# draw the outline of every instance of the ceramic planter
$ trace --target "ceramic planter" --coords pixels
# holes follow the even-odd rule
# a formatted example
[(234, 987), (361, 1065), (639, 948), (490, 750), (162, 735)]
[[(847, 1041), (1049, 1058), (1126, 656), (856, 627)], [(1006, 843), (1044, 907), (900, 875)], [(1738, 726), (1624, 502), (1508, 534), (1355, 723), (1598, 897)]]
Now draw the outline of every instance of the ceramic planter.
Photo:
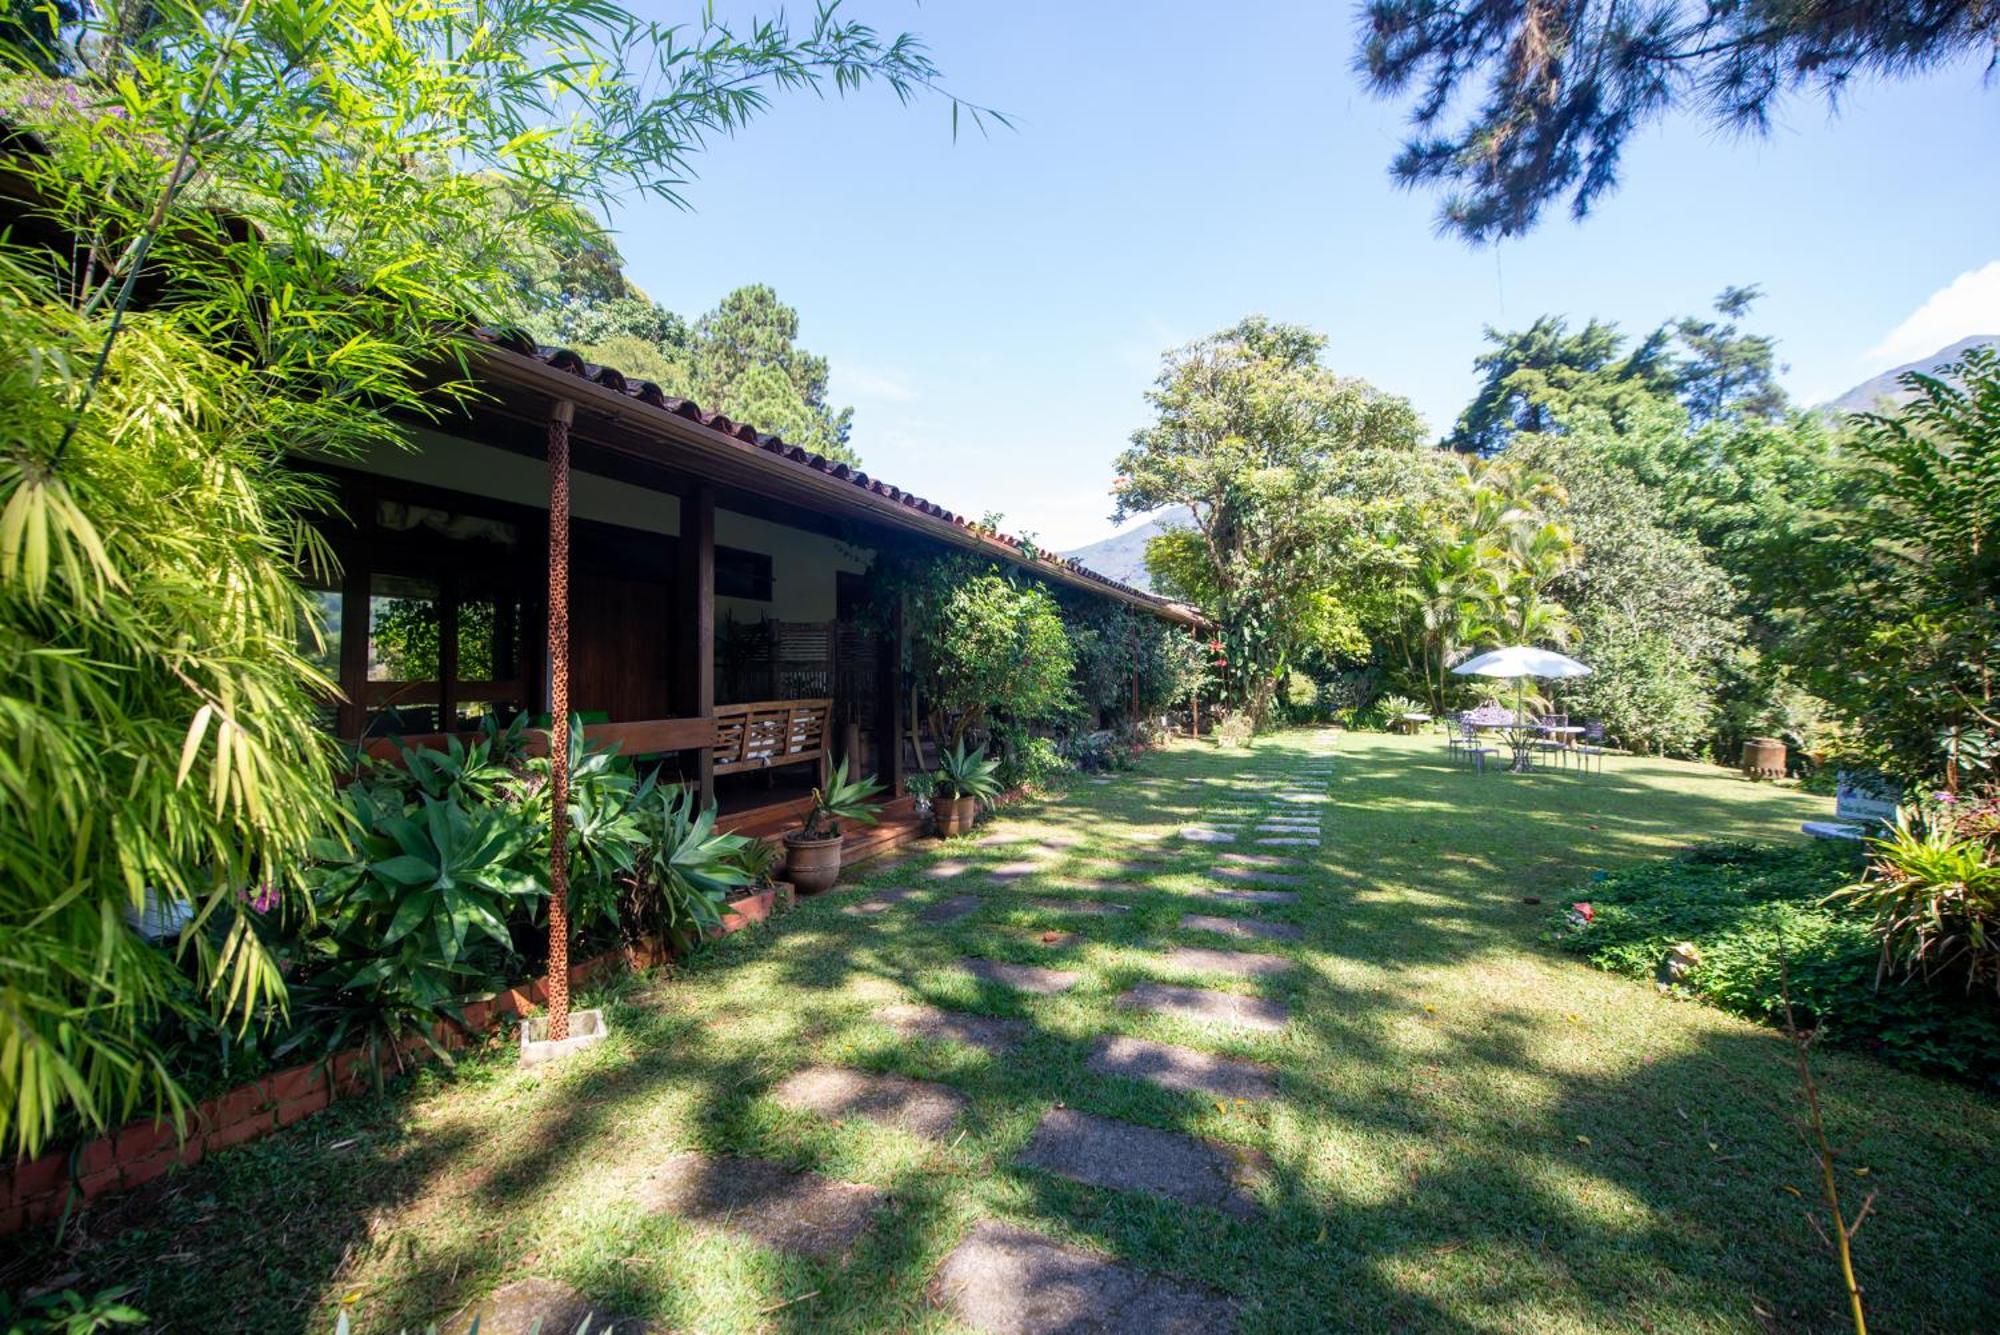
[(553, 1061), (602, 1042), (609, 1034), (602, 1009), (593, 1008), (570, 1012), (568, 1038), (558, 1041), (548, 1038), (549, 1018), (544, 1015), (522, 1020), (520, 1032), (520, 1063), (524, 1066), (534, 1066)]
[(933, 818), (938, 834), (944, 837), (951, 837), (970, 832), (976, 820), (977, 812), (977, 799), (970, 797), (960, 797), (948, 798), (940, 797), (933, 800)]
[(787, 850), (786, 875), (799, 893), (809, 895), (820, 893), (832, 887), (838, 878), (841, 864), (842, 837), (807, 839), (789, 833), (784, 840)]

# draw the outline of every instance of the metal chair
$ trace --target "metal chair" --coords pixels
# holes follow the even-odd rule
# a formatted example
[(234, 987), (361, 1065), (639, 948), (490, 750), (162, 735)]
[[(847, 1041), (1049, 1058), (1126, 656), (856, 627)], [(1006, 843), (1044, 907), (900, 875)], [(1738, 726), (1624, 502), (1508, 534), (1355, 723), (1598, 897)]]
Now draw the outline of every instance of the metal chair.
[(1499, 755), (1499, 749), (1482, 745), (1477, 728), (1461, 718), (1459, 722), (1460, 738), (1458, 749), (1470, 765), (1476, 763), (1479, 772), (1483, 774), (1487, 755)]
[(1603, 758), (1609, 751), (1605, 727), (1601, 720), (1588, 720), (1584, 725), (1584, 731), (1578, 745), (1574, 747), (1580, 769), (1587, 770), (1590, 759), (1595, 758), (1599, 774), (1603, 769)]
[[(1572, 750), (1567, 734), (1553, 732), (1531, 742), (1531, 752), (1555, 756), (1559, 764), (1566, 768)], [(1539, 717), (1537, 726), (1552, 729), (1568, 727), (1568, 714), (1550, 714)]]

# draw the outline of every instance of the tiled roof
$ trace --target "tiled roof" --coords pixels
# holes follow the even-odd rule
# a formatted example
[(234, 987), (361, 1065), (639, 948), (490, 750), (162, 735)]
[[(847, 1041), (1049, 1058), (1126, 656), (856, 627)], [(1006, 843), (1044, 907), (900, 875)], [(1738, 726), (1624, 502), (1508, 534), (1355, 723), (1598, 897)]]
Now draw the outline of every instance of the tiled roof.
[(539, 345), (517, 334), (482, 329), (477, 335), (482, 341), (538, 361), (666, 413), (700, 424), (747, 448), (753, 448), (793, 466), (836, 479), (1003, 545), (1021, 565), (1055, 567), (1155, 607), (1188, 610), (1184, 606), (1098, 573), (1071, 558), (1028, 546), (1020, 539), (983, 526), (911, 492), (905, 491), (850, 465), (807, 450), (717, 412), (706, 411), (693, 401), (668, 395), (655, 383), (629, 378), (614, 367), (590, 363), (571, 350)]

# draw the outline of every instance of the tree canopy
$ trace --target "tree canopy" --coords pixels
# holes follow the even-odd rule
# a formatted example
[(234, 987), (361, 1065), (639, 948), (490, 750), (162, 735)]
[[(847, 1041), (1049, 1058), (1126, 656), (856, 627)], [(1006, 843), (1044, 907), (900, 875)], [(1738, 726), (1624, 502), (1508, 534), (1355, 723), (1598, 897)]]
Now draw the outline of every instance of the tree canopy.
[(1479, 244), (1531, 231), (1547, 206), (1567, 198), (1571, 214), (1579, 219), (1618, 184), (1624, 147), (1634, 134), (1675, 112), (1693, 114), (1730, 133), (1765, 133), (1783, 96), (1810, 89), (1834, 102), (1856, 76), (1905, 77), (1969, 54), (1993, 55), (2000, 36), (2000, 10), (1981, 0), (1904, 0), (1875, 4), (1802, 4), (1779, 0), (1724, 4), (1685, 0), (1489, 0), (1464, 6), (1430, 0), (1372, 0), (1365, 11), (1358, 65), (1379, 95), (1417, 94), (1410, 118), (1415, 129), (1390, 169), (1401, 184), (1441, 188), (1440, 229)]

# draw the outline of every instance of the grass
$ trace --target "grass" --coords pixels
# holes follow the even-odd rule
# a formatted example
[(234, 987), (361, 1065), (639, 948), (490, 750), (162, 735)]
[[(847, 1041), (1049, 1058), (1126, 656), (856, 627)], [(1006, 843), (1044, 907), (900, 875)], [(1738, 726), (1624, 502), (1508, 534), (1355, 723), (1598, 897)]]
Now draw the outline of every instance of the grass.
[[(1603, 776), (1473, 774), (1447, 764), (1436, 738), (1340, 737), (1321, 860), (1302, 905), (1258, 910), (1307, 929), (1303, 942), (1234, 943), (1299, 959), (1289, 978), (1260, 984), (1172, 978), (1147, 961), (1166, 942), (1227, 946), (1177, 927), (1213, 850), (1168, 844), (1170, 861), (1139, 861), (1132, 831), (1168, 829), (1276, 788), (1312, 742), (1292, 733), (1231, 754), (1188, 743), (1149, 758), (1137, 773), (1009, 809), (995, 831), (1084, 835), (1052, 868), (1143, 884), (1128, 915), (1058, 918), (1024, 901), (1065, 893), (1047, 876), (986, 889), (983, 910), (947, 929), (919, 925), (912, 905), (875, 917), (842, 915), (843, 890), (724, 943), (687, 968), (608, 991), (614, 1039), (565, 1066), (523, 1073), (498, 1049), (389, 1097), (350, 1104), (86, 1216), (62, 1242), (35, 1237), (5, 1282), (69, 1271), (81, 1290), (126, 1283), (163, 1329), (330, 1332), (343, 1304), (361, 1333), (422, 1326), (528, 1271), (560, 1278), (620, 1311), (695, 1331), (953, 1330), (924, 1294), (931, 1274), (974, 1219), (994, 1215), (1238, 1297), (1244, 1330), (1840, 1330), (1845, 1316), (1835, 1263), (1808, 1223), (1815, 1166), (1789, 1121), (1798, 1108), (1784, 1041), (1766, 1029), (1592, 969), (1537, 942), (1555, 907), (1583, 894), (1592, 871), (1631, 865), (1703, 838), (1791, 839), (1827, 802), (1685, 763), (1615, 759)], [(1856, 1259), (1880, 1330), (2000, 1329), (2000, 1281), (1987, 1212), (2000, 1194), (2000, 1109), (1974, 1091), (1834, 1052), (1820, 1057), (1828, 1119), (1855, 1199), (1878, 1192)], [(796, 1260), (635, 1210), (626, 1194), (649, 1164), (685, 1147), (759, 1155), (891, 1190), (893, 1200), (842, 1264)], [(1245, 1219), (1085, 1187), (1011, 1165), (1040, 1115), (1056, 1103), (1264, 1150), (1273, 1162), (1262, 1218)], [(765, 1095), (786, 1073), (819, 1060), (950, 1082), (971, 1097), (961, 1137), (934, 1146), (861, 1121), (833, 1125), (782, 1110)], [(1282, 1092), (1271, 1104), (1224, 1104), (1088, 1074), (1081, 1059), (1089, 1040), (1108, 1031), (1182, 1042), (1273, 1063)], [(1116, 994), (1147, 977), (1264, 992), (1295, 1007), (1284, 1034), (1225, 1037), (1115, 1009)], [(894, 999), (1024, 1017), (1032, 1035), (1010, 1060), (947, 1045), (904, 1045), (868, 1015)], [(1072, 993), (1041, 999), (970, 985), (948, 962), (969, 953), (1082, 969)], [(990, 842), (932, 850), (865, 880), (900, 885), (936, 856), (997, 863), (1018, 856)], [(1053, 952), (1036, 938), (1048, 926), (1079, 933)]]

